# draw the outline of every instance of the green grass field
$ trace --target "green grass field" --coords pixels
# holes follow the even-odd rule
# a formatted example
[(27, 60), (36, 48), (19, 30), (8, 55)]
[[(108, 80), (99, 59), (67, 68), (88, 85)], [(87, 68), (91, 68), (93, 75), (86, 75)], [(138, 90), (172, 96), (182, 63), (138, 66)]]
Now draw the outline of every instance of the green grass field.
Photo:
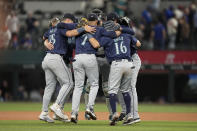
[[(196, 112), (197, 114), (197, 104), (166, 104), (162, 105), (156, 104), (139, 104), (139, 112), (179, 112), (194, 113)], [(0, 103), (0, 111), (41, 111), (42, 104), (41, 103), (31, 102), (7, 102), (5, 103)], [(95, 111), (98, 112), (106, 112), (107, 110), (107, 108), (105, 104), (101, 103), (96, 103), (95, 107)], [(63, 110), (70, 112), (71, 110), (71, 103), (69, 103), (65, 105), (65, 109)], [(80, 106), (80, 111), (84, 111), (86, 105), (82, 104)], [(118, 106), (118, 110), (120, 110), (120, 106)]]
[(197, 123), (193, 122), (150, 122), (146, 121), (130, 126), (124, 126), (120, 124), (122, 123), (118, 123), (118, 125), (114, 126), (113, 127), (108, 125), (108, 122), (104, 121), (79, 121), (77, 125), (75, 124), (69, 123), (65, 123), (57, 122), (53, 124), (46, 123), (38, 121), (0, 121), (0, 131), (130, 131), (128, 130), (133, 131), (197, 131)]
[[(142, 121), (141, 123), (135, 124), (131, 126), (123, 126), (120, 121), (117, 126), (112, 127), (108, 125), (108, 121), (79, 121), (77, 125), (76, 124), (68, 123), (56, 122), (53, 124), (47, 123), (40, 121), (36, 120), (34, 121), (8, 120), (0, 120), (0, 131), (68, 131), (122, 131), (197, 131), (197, 122), (187, 122), (155, 121)], [(190, 113), (197, 113), (197, 104), (167, 104), (163, 105), (151, 104), (139, 104), (139, 111), (142, 112), (169, 112)], [(0, 103), (0, 115), (5, 111), (40, 111), (41, 107), (41, 103), (30, 103), (20, 102), (12, 103), (14, 102), (10, 102), (8, 103)], [(99, 103), (97, 103), (95, 109), (96, 112), (106, 112), (107, 110), (105, 104)], [(65, 107), (65, 111), (69, 111), (70, 113), (71, 105), (72, 104), (69, 104)], [(84, 111), (84, 104), (82, 104), (81, 107), (81, 111)], [(119, 106), (118, 109), (120, 108)]]

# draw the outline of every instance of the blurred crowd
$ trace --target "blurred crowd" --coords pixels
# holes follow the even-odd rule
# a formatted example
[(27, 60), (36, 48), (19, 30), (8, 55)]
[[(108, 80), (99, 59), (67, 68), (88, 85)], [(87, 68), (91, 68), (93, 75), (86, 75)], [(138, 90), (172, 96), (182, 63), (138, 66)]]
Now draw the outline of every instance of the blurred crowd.
[[(153, 2), (144, 9), (141, 13), (141, 17), (135, 17), (135, 10), (133, 10), (129, 3), (133, 0), (111, 0), (112, 6), (111, 4), (112, 10), (116, 12), (121, 16), (127, 16), (132, 19), (131, 26), (135, 30), (136, 36), (144, 45), (142, 49), (149, 50), (193, 50), (197, 49), (197, 45), (195, 41), (197, 40), (197, 5), (194, 1), (188, 6), (183, 5), (181, 4), (177, 7), (171, 5), (167, 8), (163, 9), (160, 9), (160, 4), (161, 0), (152, 0)], [(43, 27), (41, 28), (40, 22), (42, 18), (38, 20), (35, 16), (36, 14), (40, 14), (43, 12), (28, 12), (23, 9), (23, 0), (7, 0), (2, 4), (0, 3), (1, 8), (0, 9), (2, 19), (0, 25), (0, 35), (4, 37), (0, 37), (0, 49), (28, 49), (26, 50), (34, 49), (38, 50), (43, 48), (41, 37), (45, 30)], [(96, 1), (97, 4), (91, 4), (88, 6), (97, 5), (97, 6), (91, 8), (99, 8), (107, 12), (106, 0)], [(17, 16), (21, 14), (26, 14), (23, 25), (21, 25), (21, 19)]]
[(146, 41), (146, 49), (163, 50), (180, 50), (196, 49), (197, 29), (197, 10), (196, 5), (193, 1), (189, 6), (185, 6), (180, 4), (177, 8), (172, 5), (170, 6), (166, 9), (161, 10), (158, 8), (154, 8), (154, 6), (149, 6), (142, 12), (141, 16), (142, 16), (140, 20), (138, 20), (138, 24), (136, 27), (134, 22), (133, 27), (136, 31), (136, 34), (139, 39), (143, 41)]
[(136, 35), (139, 40), (141, 40), (144, 45), (143, 49), (150, 50), (196, 50), (197, 48), (197, 42), (196, 44), (197, 36), (197, 4), (195, 0), (194, 1), (190, 1), (190, 5), (185, 5), (181, 3), (177, 6), (173, 5), (171, 5), (167, 8), (161, 8), (161, 0), (152, 0), (146, 8), (141, 12), (141, 16), (137, 18), (135, 16), (135, 10), (132, 10), (132, 6), (127, 6), (133, 4), (129, 4), (129, 0), (113, 0), (113, 5), (114, 11), (116, 11), (120, 16), (124, 16), (125, 15), (131, 18), (132, 19), (131, 26), (135, 31)]

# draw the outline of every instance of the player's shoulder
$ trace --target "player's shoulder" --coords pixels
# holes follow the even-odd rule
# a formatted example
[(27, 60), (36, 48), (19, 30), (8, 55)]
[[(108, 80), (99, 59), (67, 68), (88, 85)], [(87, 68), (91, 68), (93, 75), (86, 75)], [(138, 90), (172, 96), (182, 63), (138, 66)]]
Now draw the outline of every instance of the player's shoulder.
[(95, 27), (97, 32), (102, 31), (104, 28), (100, 26), (97, 26)]
[(131, 38), (132, 36), (132, 35), (125, 33), (121, 33), (121, 35), (119, 36), (127, 37)]
[(55, 27), (50, 27), (47, 32), (50, 34), (54, 34), (53, 33), (57, 32), (57, 28)]
[(112, 38), (104, 36), (100, 38), (103, 40), (108, 41), (112, 40)]
[(96, 29), (103, 29), (105, 27), (100, 26), (96, 26)]

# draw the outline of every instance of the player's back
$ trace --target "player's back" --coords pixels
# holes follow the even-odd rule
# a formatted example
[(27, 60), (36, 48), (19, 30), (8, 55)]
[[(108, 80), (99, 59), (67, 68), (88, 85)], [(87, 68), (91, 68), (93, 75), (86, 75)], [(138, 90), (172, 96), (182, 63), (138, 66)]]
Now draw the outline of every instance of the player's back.
[(76, 37), (76, 44), (75, 53), (78, 54), (95, 54), (97, 50), (93, 48), (88, 39), (88, 38), (87, 34), (84, 33)]
[[(94, 48), (91, 44), (88, 39), (88, 37), (86, 33), (84, 33), (76, 37), (76, 54), (96, 54), (97, 50), (97, 49)], [(99, 39), (100, 37), (100, 27), (96, 27), (96, 32), (92, 34), (94, 38)], [(95, 27), (94, 25), (93, 27)]]
[(130, 60), (131, 58), (130, 54), (130, 50), (131, 36), (127, 34), (121, 34), (119, 37), (112, 39), (108, 37), (102, 37), (101, 40), (101, 46), (103, 46), (105, 51), (105, 54), (109, 62), (116, 60), (126, 59)]

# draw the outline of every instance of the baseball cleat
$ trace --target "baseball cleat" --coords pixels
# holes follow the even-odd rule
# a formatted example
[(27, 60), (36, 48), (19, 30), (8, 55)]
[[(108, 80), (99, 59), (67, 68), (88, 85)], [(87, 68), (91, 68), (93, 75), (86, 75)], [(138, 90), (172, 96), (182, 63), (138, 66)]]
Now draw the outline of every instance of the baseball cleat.
[(112, 118), (110, 122), (110, 125), (113, 126), (115, 125), (119, 117), (118, 113), (116, 111), (112, 116)]
[(138, 123), (142, 120), (140, 118), (136, 118), (135, 120), (134, 118), (134, 123)]
[(56, 103), (55, 103), (51, 106), (50, 107), (51, 111), (55, 113), (59, 118), (64, 119), (65, 119), (64, 113), (63, 115), (61, 108), (60, 110), (60, 106)]
[(77, 124), (78, 119), (78, 115), (72, 114), (71, 116), (71, 120), (70, 121), (76, 124)]
[(85, 115), (84, 116), (86, 120), (91, 120), (90, 115), (85, 112)]
[(85, 113), (87, 113), (89, 115), (92, 120), (96, 120), (97, 118), (95, 114), (93, 109), (87, 108)]
[[(65, 122), (70, 122), (70, 120), (69, 120), (67, 115), (64, 115), (64, 119), (60, 119), (60, 121)], [(63, 111), (62, 110), (62, 112), (63, 112)]]
[(121, 113), (118, 119), (118, 121), (122, 121), (126, 115), (125, 113)]
[(67, 115), (64, 115), (64, 119), (61, 118), (54, 114), (53, 117), (54, 121), (55, 120), (61, 121), (66, 123), (69, 122), (71, 121), (69, 120)]
[(54, 123), (54, 121), (48, 114), (48, 112), (43, 112), (43, 110), (39, 116), (39, 120), (40, 120), (50, 123)]
[(134, 124), (134, 120), (131, 116), (130, 113), (126, 115), (124, 119), (123, 125), (129, 125)]

